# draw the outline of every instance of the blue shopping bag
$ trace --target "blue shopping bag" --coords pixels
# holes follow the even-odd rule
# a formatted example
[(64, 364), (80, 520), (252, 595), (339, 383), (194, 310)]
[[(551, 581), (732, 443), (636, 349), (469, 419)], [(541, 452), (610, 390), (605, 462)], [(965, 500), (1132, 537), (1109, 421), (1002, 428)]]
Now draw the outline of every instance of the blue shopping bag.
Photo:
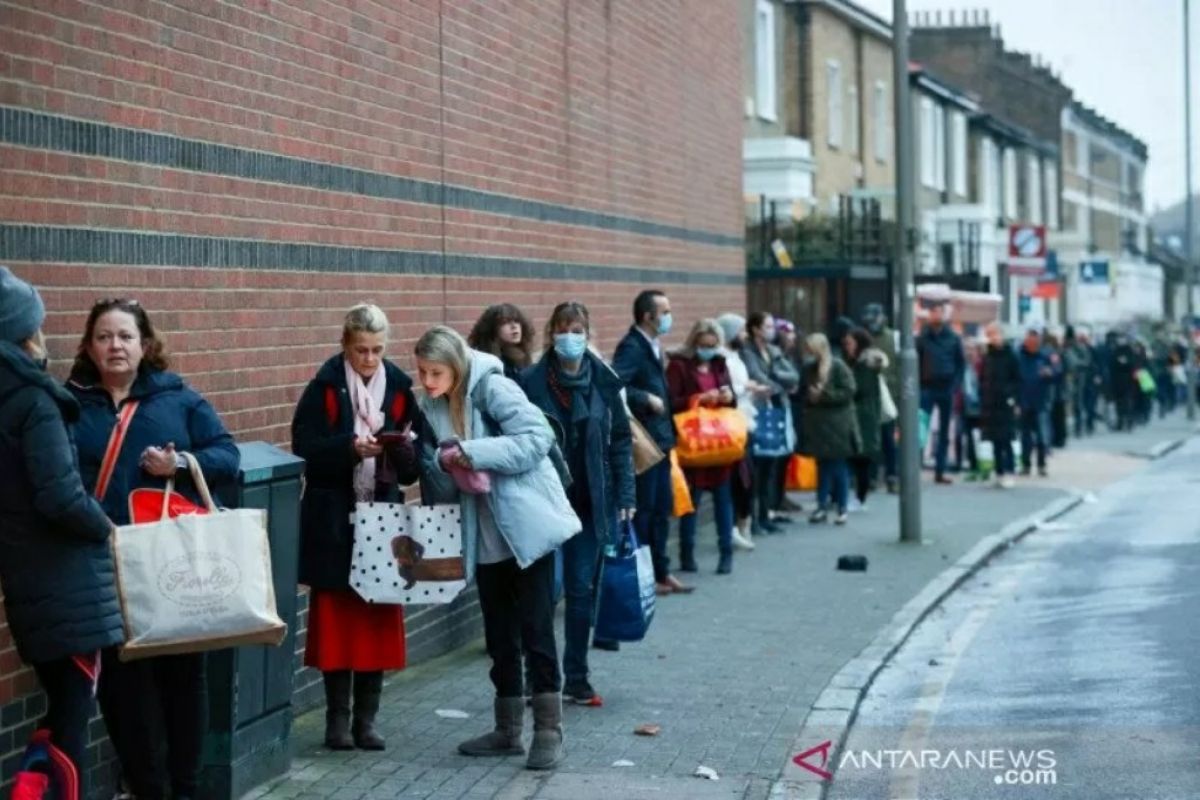
[(631, 522), (625, 522), (616, 543), (605, 551), (596, 619), (594, 637), (601, 640), (634, 642), (644, 638), (654, 614), (656, 601), (654, 571), (649, 546), (639, 545)]
[(795, 440), (789, 437), (790, 423), (788, 409), (781, 407), (769, 406), (757, 410), (755, 416), (755, 430), (751, 437), (752, 455), (756, 457), (783, 457), (791, 454)]

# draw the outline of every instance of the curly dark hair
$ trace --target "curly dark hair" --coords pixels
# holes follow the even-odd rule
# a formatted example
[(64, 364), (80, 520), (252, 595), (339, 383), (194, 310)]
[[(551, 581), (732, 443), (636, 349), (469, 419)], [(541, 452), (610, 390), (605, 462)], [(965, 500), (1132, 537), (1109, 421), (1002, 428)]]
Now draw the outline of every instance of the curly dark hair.
[(117, 298), (99, 300), (94, 304), (88, 316), (71, 371), (71, 380), (83, 384), (94, 384), (100, 380), (100, 372), (88, 353), (88, 347), (93, 337), (96, 324), (102, 315), (115, 310), (129, 314), (134, 318), (141, 338), (143, 357), (139, 365), (139, 375), (151, 371), (162, 371), (169, 368), (169, 361), (164, 342), (157, 334), (146, 311), (137, 300)]
[[(495, 355), (522, 368), (531, 365), (533, 360), (534, 329), (530, 319), (517, 306), (507, 303), (489, 306), (474, 325), (468, 337), (468, 343), (472, 348)], [(517, 346), (499, 341), (498, 331), (501, 326), (510, 322), (518, 322), (521, 327), (521, 341)]]

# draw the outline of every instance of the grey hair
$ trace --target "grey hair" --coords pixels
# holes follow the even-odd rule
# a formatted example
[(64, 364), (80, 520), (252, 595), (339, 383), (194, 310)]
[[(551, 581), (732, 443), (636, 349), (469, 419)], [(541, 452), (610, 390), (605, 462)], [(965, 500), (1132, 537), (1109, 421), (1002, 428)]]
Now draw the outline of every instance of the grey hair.
[(359, 333), (380, 334), (387, 334), (389, 327), (389, 322), (384, 312), (376, 305), (368, 303), (364, 303), (353, 306), (346, 314), (343, 327), (343, 343), (347, 342), (355, 335)]

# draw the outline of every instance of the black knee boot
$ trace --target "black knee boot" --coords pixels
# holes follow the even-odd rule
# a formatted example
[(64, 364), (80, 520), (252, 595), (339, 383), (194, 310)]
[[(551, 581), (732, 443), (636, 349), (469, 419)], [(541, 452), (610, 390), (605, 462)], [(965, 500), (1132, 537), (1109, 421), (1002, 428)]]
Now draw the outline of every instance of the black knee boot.
[(355, 747), (350, 732), (352, 674), (349, 670), (323, 672), (326, 701), (326, 724), (325, 747), (335, 750), (350, 750)]
[(381, 698), (383, 673), (378, 672), (354, 672), (354, 700), (352, 733), (355, 746), (362, 750), (381, 751), (387, 746), (384, 740), (375, 730), (375, 721)]

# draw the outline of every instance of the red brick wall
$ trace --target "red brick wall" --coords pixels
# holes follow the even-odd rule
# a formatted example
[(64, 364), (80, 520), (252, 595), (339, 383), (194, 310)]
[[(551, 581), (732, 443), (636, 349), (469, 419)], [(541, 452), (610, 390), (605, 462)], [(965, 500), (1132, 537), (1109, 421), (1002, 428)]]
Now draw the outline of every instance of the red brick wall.
[[(589, 303), (606, 353), (627, 327), (633, 294), (653, 283), (671, 293), (681, 329), (699, 316), (742, 308), (740, 61), (737, 0), (287, 0), (162, 2), (158, 0), (14, 0), (0, 11), (0, 260), (42, 288), (49, 312), (47, 331), (59, 369), (72, 351), (89, 304), (101, 296), (138, 297), (164, 332), (177, 369), (214, 403), (236, 436), (287, 445), (291, 411), (304, 382), (335, 345), (344, 308), (368, 298), (385, 307), (395, 327), (391, 353), (407, 368), (412, 341), (430, 324), (445, 321), (465, 331), (486, 304), (504, 300), (522, 305), (540, 326), (552, 304), (571, 296)], [(10, 708), (34, 687), (0, 626), (0, 706)]]

